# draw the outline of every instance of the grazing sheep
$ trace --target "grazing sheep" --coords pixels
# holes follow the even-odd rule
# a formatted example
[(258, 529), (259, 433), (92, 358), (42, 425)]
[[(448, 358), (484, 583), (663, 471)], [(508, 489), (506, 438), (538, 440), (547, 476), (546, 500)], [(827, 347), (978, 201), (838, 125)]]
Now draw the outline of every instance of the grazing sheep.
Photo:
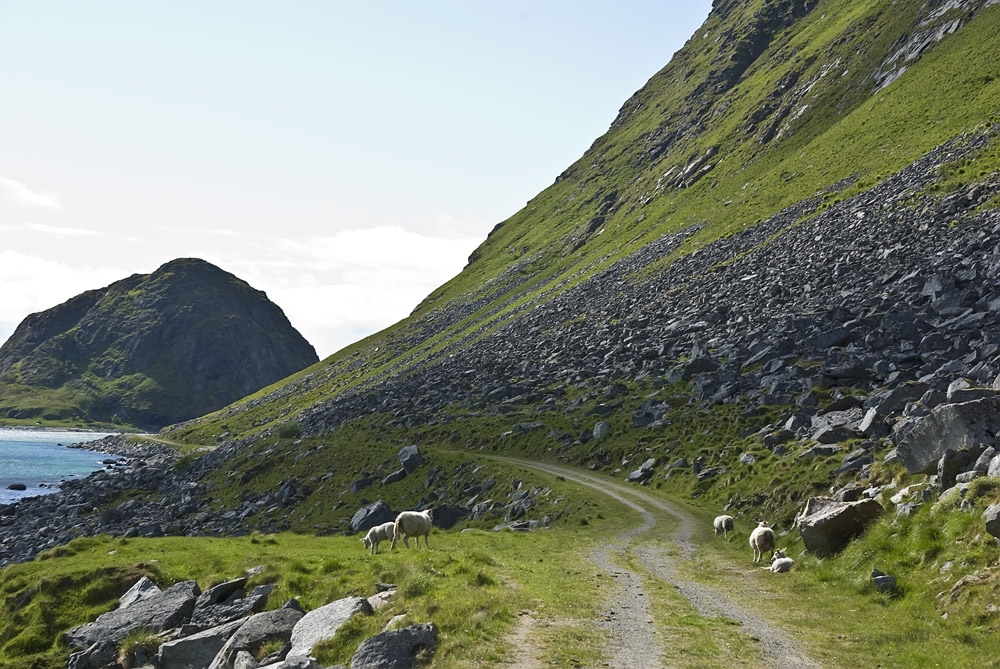
[(790, 571), (794, 563), (794, 561), (786, 556), (783, 550), (775, 550), (775, 551), (771, 560), (771, 565), (768, 569), (775, 573), (784, 573)]
[(773, 553), (775, 549), (775, 535), (773, 530), (768, 523), (761, 521), (758, 526), (752, 532), (749, 539), (750, 545), (754, 552), (754, 564), (758, 563), (763, 559), (763, 555), (765, 551)]
[(381, 541), (392, 541), (394, 537), (394, 522), (392, 521), (373, 527), (369, 530), (366, 536), (361, 540), (365, 548), (373, 555), (378, 553), (379, 545)]
[(397, 516), (394, 526), (394, 534), (392, 539), (391, 550), (395, 550), (399, 537), (403, 536), (404, 545), (409, 549), (408, 537), (416, 537), (416, 543), (419, 544), (419, 537), (423, 536), (425, 540), (425, 547), (429, 548), (428, 538), (432, 525), (431, 516), (433, 512), (429, 509), (421, 512), (413, 511), (403, 511)]
[(714, 520), (714, 526), (715, 534), (723, 533), (724, 537), (727, 537), (728, 532), (734, 530), (734, 520), (732, 516), (726, 515), (719, 515)]

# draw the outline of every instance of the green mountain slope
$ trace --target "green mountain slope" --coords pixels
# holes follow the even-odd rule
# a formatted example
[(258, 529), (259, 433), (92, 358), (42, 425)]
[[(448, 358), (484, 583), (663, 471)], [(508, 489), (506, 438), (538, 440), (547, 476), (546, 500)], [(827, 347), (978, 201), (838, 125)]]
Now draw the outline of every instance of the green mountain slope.
[(150, 275), (134, 275), (105, 288), (87, 292), (49, 310), (28, 316), (0, 350), (0, 415), (10, 419), (100, 423), (153, 428), (191, 418), (240, 398), (317, 361), (315, 351), (290, 325), (281, 310), (241, 280), (203, 261), (183, 258), (166, 264)]
[[(934, 3), (831, 0), (823, 2), (716, 2), (706, 22), (663, 70), (627, 101), (606, 134), (521, 211), (495, 228), (460, 275), (431, 294), (405, 321), (340, 352), (275, 394), (282, 409), (254, 401), (254, 425), (263, 425), (355, 389), (374, 389), (386, 378), (428, 365), (470, 345), (526, 312), (664, 236), (685, 231), (685, 240), (646, 272), (659, 271), (680, 257), (759, 223), (796, 203), (819, 197), (824, 208), (867, 190), (942, 142), (996, 121), (1000, 88), (993, 54), (1000, 14), (989, 2)], [(952, 190), (996, 169), (996, 151), (981, 156), (975, 173), (957, 174), (945, 187)]]
[[(737, 515), (739, 523), (767, 518), (787, 530), (812, 495), (852, 497), (869, 488), (891, 510), (891, 491), (924, 480), (895, 459), (895, 445), (937, 405), (951, 401), (953, 386), (990, 386), (1000, 372), (999, 266), (992, 250), (1000, 241), (1000, 145), (993, 128), (1000, 105), (1000, 69), (993, 55), (1000, 32), (1000, 8), (988, 2), (875, 2), (830, 0), (807, 4), (778, 2), (716, 3), (706, 23), (664, 69), (626, 103), (606, 134), (525, 208), (495, 228), (460, 275), (431, 294), (407, 319), (256, 395), (164, 433), (168, 439), (222, 447), (200, 459), (194, 475), (207, 483), (214, 503), (246, 513), (246, 524), (263, 529), (343, 528), (362, 499), (323, 482), (319, 472), (343, 472), (338, 449), (370, 449), (365, 476), (387, 476), (394, 450), (408, 444), (554, 460), (620, 475)], [(408, 506), (467, 503), (459, 490), (421, 489), (418, 482), (398, 483), (378, 493)], [(290, 480), (303, 487), (303, 503), (277, 521), (253, 511)], [(965, 561), (956, 579), (989, 562), (990, 550), (971, 561), (959, 550), (948, 558)], [(952, 542), (980, 542), (984, 533), (962, 524)], [(987, 485), (976, 497), (979, 511), (1000, 498)], [(900, 570), (932, 570), (937, 562), (914, 564), (899, 556)]]

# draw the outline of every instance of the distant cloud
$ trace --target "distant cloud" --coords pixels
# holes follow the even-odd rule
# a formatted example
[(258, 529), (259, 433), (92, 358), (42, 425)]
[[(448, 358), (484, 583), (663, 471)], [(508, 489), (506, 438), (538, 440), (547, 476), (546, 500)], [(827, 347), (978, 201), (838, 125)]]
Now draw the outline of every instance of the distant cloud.
[(427, 295), (461, 271), (469, 255), (481, 240), (427, 236), (391, 226), (339, 231), (329, 235), (294, 239), (268, 240), (268, 255), (263, 261), (258, 253), (240, 260), (232, 255), (218, 259), (220, 265), (262, 290), (285, 312), (291, 322), (315, 347), (321, 357), (325, 357), (365, 335), (383, 329), (406, 317)]
[(124, 270), (105, 267), (74, 267), (68, 264), (16, 251), (0, 250), (0, 303), (0, 345), (6, 340), (25, 316), (51, 308), (87, 290), (104, 287), (128, 275)]
[(243, 238), (248, 236), (243, 232), (226, 228), (194, 228), (173, 225), (161, 227), (161, 230), (168, 232), (171, 236), (196, 235), (209, 235), (217, 237)]
[(17, 232), (30, 232), (59, 237), (90, 237), (101, 236), (103, 233), (93, 230), (82, 228), (73, 228), (41, 224), (35, 223), (26, 222), (10, 225), (0, 225), (0, 231)]
[(60, 205), (57, 195), (50, 193), (40, 193), (31, 190), (21, 182), (4, 177), (0, 177), (0, 187), (7, 199), (20, 205), (27, 206), (41, 207), (46, 209), (55, 210), (60, 209)]

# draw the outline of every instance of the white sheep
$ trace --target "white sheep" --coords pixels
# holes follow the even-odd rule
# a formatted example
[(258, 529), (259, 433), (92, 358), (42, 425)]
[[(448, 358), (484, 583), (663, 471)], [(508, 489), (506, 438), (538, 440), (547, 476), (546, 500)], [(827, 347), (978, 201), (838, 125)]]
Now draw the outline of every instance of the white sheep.
[(394, 535), (392, 539), (391, 550), (395, 550), (399, 537), (403, 536), (404, 545), (409, 549), (408, 537), (417, 537), (416, 541), (419, 545), (419, 537), (423, 535), (425, 542), (425, 547), (429, 548), (428, 538), (432, 525), (432, 510), (428, 509), (424, 511), (403, 511), (397, 516), (394, 526)]
[(719, 515), (714, 520), (714, 526), (715, 534), (723, 533), (724, 537), (727, 537), (728, 532), (734, 530), (734, 520), (732, 516), (726, 515)]
[(775, 573), (784, 573), (790, 571), (794, 563), (792, 559), (786, 556), (783, 550), (776, 550), (771, 560), (771, 566), (767, 569)]
[(751, 533), (749, 539), (749, 543), (754, 552), (754, 564), (759, 563), (763, 558), (764, 551), (774, 552), (775, 548), (775, 535), (773, 530), (768, 523), (761, 521), (758, 526)]
[(379, 545), (381, 541), (392, 541), (394, 537), (394, 522), (391, 521), (377, 526), (372, 527), (361, 541), (366, 549), (373, 555), (378, 553)]

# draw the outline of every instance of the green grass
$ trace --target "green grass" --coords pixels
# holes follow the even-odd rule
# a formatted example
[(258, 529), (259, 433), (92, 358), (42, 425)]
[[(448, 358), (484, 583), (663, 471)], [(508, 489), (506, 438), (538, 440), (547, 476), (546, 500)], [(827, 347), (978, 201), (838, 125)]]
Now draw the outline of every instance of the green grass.
[[(376, 582), (396, 583), (399, 593), (391, 605), (370, 618), (357, 619), (319, 655), (324, 662), (347, 662), (362, 639), (381, 630), (390, 617), (403, 613), (410, 623), (433, 621), (442, 632), (434, 666), (450, 667), (498, 664), (509, 651), (505, 639), (521, 609), (531, 608), (552, 619), (593, 616), (595, 605), (588, 589), (577, 586), (586, 571), (587, 547), (599, 539), (610, 521), (593, 523), (587, 530), (555, 530), (530, 533), (434, 531), (430, 538), (431, 550), (402, 549), (369, 557), (356, 537), (317, 537), (289, 534), (248, 536), (242, 538), (78, 539), (31, 562), (7, 567), (0, 571), (0, 665), (14, 669), (65, 666), (67, 651), (57, 639), (61, 632), (113, 608), (117, 598), (144, 574), (163, 587), (194, 578), (203, 589), (259, 568), (247, 588), (266, 582), (276, 586), (269, 602), (273, 609), (295, 596), (307, 611), (348, 595), (374, 595)], [(593, 656), (599, 654), (600, 643), (588, 629), (588, 637), (579, 642)]]

